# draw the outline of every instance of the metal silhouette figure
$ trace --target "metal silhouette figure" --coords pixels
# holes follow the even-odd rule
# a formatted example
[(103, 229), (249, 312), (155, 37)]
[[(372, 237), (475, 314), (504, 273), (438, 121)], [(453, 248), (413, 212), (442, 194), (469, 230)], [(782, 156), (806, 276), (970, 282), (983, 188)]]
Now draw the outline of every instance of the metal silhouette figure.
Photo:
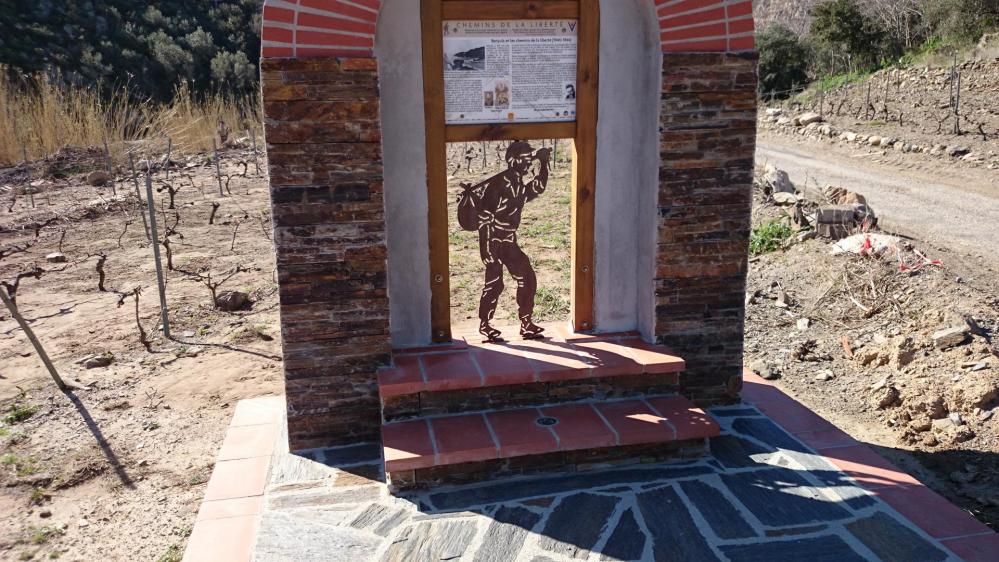
[[(480, 256), (485, 266), (485, 281), (479, 307), (480, 333), (490, 341), (502, 340), (500, 331), (491, 326), (499, 299), (504, 289), (503, 270), (508, 270), (517, 284), (516, 298), (521, 336), (526, 339), (540, 339), (545, 330), (532, 321), (537, 287), (537, 277), (528, 257), (519, 246), (517, 236), (524, 206), (543, 194), (547, 188), (551, 149), (536, 150), (527, 142), (515, 141), (508, 147), (505, 158), (509, 168), (477, 185), (462, 184), (463, 192), (459, 197), (458, 218), (463, 229), (479, 233)], [(528, 179), (535, 161), (539, 166), (533, 178)]]

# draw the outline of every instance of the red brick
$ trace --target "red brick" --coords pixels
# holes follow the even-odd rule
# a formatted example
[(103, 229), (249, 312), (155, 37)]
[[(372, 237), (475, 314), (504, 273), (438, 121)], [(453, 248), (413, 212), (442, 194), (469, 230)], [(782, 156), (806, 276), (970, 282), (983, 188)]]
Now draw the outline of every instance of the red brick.
[(499, 442), (499, 457), (511, 457), (547, 453), (557, 450), (557, 443), (554, 435), (548, 427), (539, 426), (536, 421), (543, 416), (540, 411), (535, 409), (509, 411), (486, 413), (487, 420)]
[(932, 537), (939, 539), (981, 534), (991, 530), (969, 514), (946, 500), (925, 486), (899, 486), (884, 488), (874, 491), (877, 496)]
[(827, 458), (831, 463), (854, 479), (865, 488), (875, 490), (887, 487), (921, 485), (919, 481), (910, 475), (900, 470), (865, 445), (829, 448), (817, 451)]
[(379, 394), (384, 398), (418, 393), (426, 388), (418, 356), (410, 355), (396, 355), (394, 361), (394, 367), (380, 369), (378, 373)]
[(435, 450), (427, 420), (416, 420), (411, 421), (393, 423), (384, 425), (381, 430), (385, 464), (385, 469), (389, 472), (411, 470), (435, 466)]
[(714, 420), (702, 410), (697, 408), (686, 398), (679, 396), (673, 397), (647, 398), (648, 404), (669, 421), (676, 431), (676, 440), (683, 440), (705, 438), (717, 436), (720, 432), (720, 428)]
[(435, 441), (437, 445), (437, 465), (457, 464), (498, 458), (498, 447), (491, 434), (484, 417), (480, 415), (472, 415), (436, 418), (432, 419), (431, 424)]
[(643, 401), (636, 400), (595, 404), (596, 408), (616, 432), (619, 445), (630, 445), (643, 443), (662, 442), (674, 440), (675, 433), (673, 428), (667, 420), (650, 409)]
[(484, 386), (491, 386), (523, 384), (537, 381), (537, 376), (530, 362), (524, 357), (513, 346), (497, 345), (484, 345), (471, 348), (471, 354), (483, 375)]
[(644, 373), (653, 374), (662, 374), (679, 372), (685, 369), (685, 362), (682, 358), (675, 355), (665, 346), (658, 346), (649, 344), (640, 339), (626, 339), (619, 341), (623, 346), (627, 346), (630, 354), (642, 368)]
[(999, 535), (991, 530), (981, 535), (960, 538), (942, 541), (943, 544), (966, 562), (994, 562), (999, 559)]
[(428, 354), (421, 356), (427, 391), (438, 391), (468, 389), (483, 386), (483, 381), (477, 367), (468, 352), (455, 352), (451, 353)]
[(573, 345), (579, 349), (585, 360), (591, 367), (591, 376), (597, 377), (639, 374), (643, 373), (643, 368), (633, 357), (627, 347), (615, 342), (595, 341), (597, 342), (580, 342)]
[(590, 404), (556, 406), (540, 408), (543, 416), (556, 418), (559, 422), (554, 428), (559, 440), (559, 447), (563, 450), (570, 450), (590, 448), (609, 447), (617, 445), (617, 436)]

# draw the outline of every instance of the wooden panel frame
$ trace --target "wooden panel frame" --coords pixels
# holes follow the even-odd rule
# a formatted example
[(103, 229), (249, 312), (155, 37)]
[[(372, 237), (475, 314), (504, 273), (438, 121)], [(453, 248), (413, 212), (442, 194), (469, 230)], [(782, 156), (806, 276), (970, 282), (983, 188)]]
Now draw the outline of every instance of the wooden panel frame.
[[(571, 318), (574, 331), (595, 331), (593, 303), (594, 295), (594, 242), (596, 155), (596, 127), (598, 103), (599, 0), (421, 0), (421, 17), (428, 187), (432, 341), (451, 342), (447, 179), (446, 160), (446, 143), (530, 139), (573, 139), (572, 192), (572, 243)], [(577, 122), (561, 122), (464, 125), (446, 125), (445, 116), (442, 25), (445, 19), (487, 20), (512, 19), (578, 19)]]
[(442, 0), (421, 0), (421, 21), (424, 82), (424, 104), (426, 131), (427, 174), (430, 266), (431, 280), (431, 316), (432, 342), (447, 342), (451, 340), (448, 216), (445, 121), (444, 72)]
[(578, 19), (580, 11), (578, 0), (446, 0), (443, 5), (443, 19), (448, 20), (553, 19)]
[(550, 122), (546, 123), (532, 123), (452, 125), (446, 126), (446, 142), (508, 141), (524, 139), (574, 139), (577, 133), (577, 126), (575, 122)]
[(577, 95), (577, 132), (574, 144), (572, 176), (572, 251), (571, 312), (573, 329), (577, 332), (595, 331), (596, 327), (594, 312), (594, 283), (596, 154), (598, 103), (600, 10), (599, 0), (580, 0), (580, 9), (578, 47), (579, 52), (576, 89)]

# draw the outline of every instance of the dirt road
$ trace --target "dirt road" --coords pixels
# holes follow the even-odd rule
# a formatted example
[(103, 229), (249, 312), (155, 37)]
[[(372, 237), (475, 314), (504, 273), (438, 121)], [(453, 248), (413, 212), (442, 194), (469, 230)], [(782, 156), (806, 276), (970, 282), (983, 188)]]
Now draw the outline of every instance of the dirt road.
[(993, 266), (999, 265), (999, 256), (994, 255), (994, 249), (999, 247), (999, 175), (996, 170), (976, 169), (953, 169), (941, 163), (935, 174), (928, 172), (936, 165), (935, 161), (903, 166), (873, 162), (876, 156), (858, 148), (847, 154), (843, 149), (824, 144), (806, 142), (794, 143), (761, 135), (758, 141), (757, 161), (758, 165), (773, 164), (786, 171), (797, 186), (823, 187), (827, 185), (841, 186), (864, 195), (881, 219), (883, 228), (920, 239), (935, 246), (961, 252), (971, 257), (982, 258)]

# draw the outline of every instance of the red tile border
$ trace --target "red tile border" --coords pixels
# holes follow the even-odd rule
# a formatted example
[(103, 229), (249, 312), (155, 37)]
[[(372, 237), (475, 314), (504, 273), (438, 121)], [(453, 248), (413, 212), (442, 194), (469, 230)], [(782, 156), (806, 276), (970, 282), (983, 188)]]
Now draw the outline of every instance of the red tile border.
[(381, 369), (378, 374), (380, 397), (387, 398), (429, 392), (451, 391), (537, 382), (555, 382), (627, 375), (680, 373), (685, 367), (684, 360), (674, 355), (665, 347), (648, 344), (630, 333), (582, 337), (570, 343), (554, 338), (539, 340), (524, 340), (499, 343), (470, 343), (456, 351), (447, 347), (423, 352), (409, 351), (394, 355), (394, 366)]
[(628, 445), (675, 440), (675, 430), (671, 424), (653, 410), (643, 400), (625, 400), (627, 401), (598, 403), (594, 405), (603, 418), (610, 424), (618, 436), (618, 445)]
[(999, 536), (972, 516), (933, 491), (905, 472), (899, 469), (871, 448), (857, 441), (787, 395), (773, 384), (746, 370), (744, 377), (743, 401), (758, 408), (795, 437), (810, 446), (837, 467), (881, 499), (904, 517), (962, 557), (971, 562), (999, 560)]
[(941, 541), (945, 546), (951, 550), (966, 562), (994, 562), (999, 559), (999, 534), (990, 531), (984, 534)]
[(237, 404), (206, 489), (182, 560), (189, 562), (246, 562), (250, 560), (264, 493), (268, 479), (272, 455), (282, 449), (281, 437), (285, 406), (284, 398), (274, 396), (243, 400)]
[(806, 432), (825, 431), (835, 429), (835, 426), (803, 405), (791, 399), (777, 400), (762, 403), (757, 405), (758, 409), (790, 432)]
[(582, 341), (573, 344), (585, 356), (585, 360), (591, 367), (590, 377), (608, 377), (635, 374), (642, 374), (644, 370), (643, 366), (634, 359), (628, 348), (614, 341)]
[(243, 516), (200, 521), (196, 523), (189, 538), (183, 561), (188, 562), (247, 562), (251, 559), (254, 540), (258, 524), (256, 515)]
[(436, 451), (427, 420), (421, 419), (382, 425), (381, 432), (385, 466), (387, 471), (397, 471), (412, 470), (434, 466)]
[(689, 400), (679, 396), (651, 398), (645, 400), (654, 410), (667, 419), (674, 428), (676, 433), (676, 440), (685, 440), (712, 437), (720, 435), (720, 427), (717, 422), (702, 410), (693, 406)]
[(468, 352), (454, 352), (456, 353), (432, 354), (424, 354), (420, 358), (426, 383), (425, 390), (433, 392), (483, 387), (482, 376)]
[(274, 444), (280, 432), (280, 426), (273, 424), (266, 424), (237, 427), (230, 427), (224, 439), (217, 457), (218, 461), (236, 460), (271, 455), (274, 449)]
[(262, 495), (265, 489), (271, 456), (267, 456), (215, 462), (215, 466), (204, 495), (204, 501), (221, 500)]
[(535, 421), (542, 417), (541, 411), (534, 409), (523, 410), (492, 412), (485, 415), (490, 426), (499, 443), (499, 457), (504, 458), (548, 453), (558, 451), (558, 443), (552, 430), (547, 427), (539, 426)]
[(981, 534), (992, 531), (972, 516), (923, 485), (895, 486), (883, 488), (873, 491), (873, 493), (931, 536), (938, 539)]
[(268, 396), (242, 400), (236, 404), (229, 428), (269, 424), (280, 426), (283, 423), (286, 405), (283, 396)]
[(202, 503), (197, 515), (196, 521), (200, 521), (252, 515), (256, 515), (260, 513), (263, 501), (263, 495), (212, 501), (206, 501)]
[(867, 446), (858, 444), (854, 446), (819, 449), (818, 453), (822, 455), (834, 465), (869, 490), (876, 490), (884, 487), (921, 485), (919, 481), (907, 473), (901, 471), (888, 461)]
[(499, 450), (483, 414), (474, 414), (430, 419), (433, 436), (437, 450), (436, 465), (458, 464), (498, 458)]
[(537, 375), (530, 361), (519, 353), (506, 351), (495, 346), (484, 346), (475, 348), (470, 352), (483, 376), (483, 387), (532, 383), (537, 381)]
[(541, 412), (544, 416), (554, 418), (560, 421), (553, 428), (558, 437), (559, 445), (562, 450), (573, 450), (585, 448), (594, 448), (611, 447), (617, 444), (617, 438), (614, 432), (590, 404), (568, 404), (570, 405), (553, 406), (541, 408)]
[(860, 444), (847, 434), (837, 428), (835, 429), (829, 429), (797, 433), (796, 437), (807, 445), (817, 450), (829, 448), (847, 447)]

